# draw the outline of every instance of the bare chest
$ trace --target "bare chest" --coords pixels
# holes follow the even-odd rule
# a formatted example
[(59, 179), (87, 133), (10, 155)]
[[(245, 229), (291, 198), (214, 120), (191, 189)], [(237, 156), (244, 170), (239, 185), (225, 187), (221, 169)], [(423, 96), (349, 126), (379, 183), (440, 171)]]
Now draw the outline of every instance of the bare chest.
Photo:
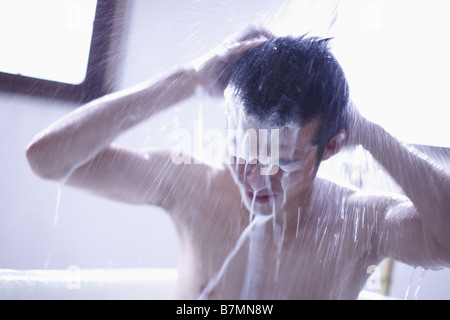
[(355, 298), (369, 274), (366, 271), (370, 261), (365, 258), (365, 249), (361, 242), (355, 241), (353, 232), (343, 232), (344, 228), (338, 224), (327, 227), (312, 224), (307, 228), (301, 228), (295, 232), (289, 232), (273, 224), (270, 219), (262, 224), (239, 225), (238, 220), (234, 227), (223, 223), (218, 227), (210, 229), (208, 235), (204, 235), (203, 241), (197, 242), (196, 258), (191, 261), (197, 266), (193, 269), (191, 290), (198, 298), (211, 299), (349, 299)]

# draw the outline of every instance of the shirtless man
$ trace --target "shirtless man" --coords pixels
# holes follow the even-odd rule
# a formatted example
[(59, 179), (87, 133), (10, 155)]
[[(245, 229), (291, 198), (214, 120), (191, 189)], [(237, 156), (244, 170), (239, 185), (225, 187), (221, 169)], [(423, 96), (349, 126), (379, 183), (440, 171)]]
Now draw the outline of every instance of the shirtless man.
[[(450, 176), (429, 158), (395, 139), (381, 127), (362, 117), (350, 103), (346, 80), (339, 65), (328, 50), (326, 41), (304, 38), (275, 38), (267, 31), (253, 28), (226, 45), (220, 54), (213, 54), (195, 66), (177, 69), (160, 78), (88, 103), (57, 122), (36, 137), (27, 148), (27, 157), (34, 172), (42, 178), (62, 181), (70, 185), (86, 189), (107, 197), (129, 203), (155, 205), (164, 208), (173, 220), (181, 240), (178, 298), (239, 299), (355, 299), (368, 277), (367, 268), (387, 257), (427, 268), (448, 267), (450, 263)], [(225, 96), (227, 100), (228, 127), (234, 129), (279, 129), (279, 162), (263, 164), (248, 157), (249, 152), (229, 154), (234, 162), (221, 169), (203, 164), (174, 164), (169, 150), (145, 152), (116, 147), (112, 143), (120, 134), (155, 114), (193, 95), (199, 85), (215, 96)], [(346, 146), (362, 145), (392, 176), (403, 189), (405, 197), (364, 192), (344, 187), (315, 176), (320, 164)], [(237, 151), (243, 142), (236, 138), (232, 143)], [(263, 175), (260, 169), (270, 166), (271, 173)]]

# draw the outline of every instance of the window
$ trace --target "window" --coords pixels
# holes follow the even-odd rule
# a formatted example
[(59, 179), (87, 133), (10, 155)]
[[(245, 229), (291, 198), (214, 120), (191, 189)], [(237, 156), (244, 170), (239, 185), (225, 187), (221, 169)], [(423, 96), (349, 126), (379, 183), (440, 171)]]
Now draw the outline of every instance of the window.
[(0, 3), (0, 41), (2, 49), (0, 53), (0, 90), (85, 102), (103, 95), (109, 91), (110, 85), (106, 78), (111, 59), (111, 40), (117, 8), (117, 1), (105, 0), (5, 0)]

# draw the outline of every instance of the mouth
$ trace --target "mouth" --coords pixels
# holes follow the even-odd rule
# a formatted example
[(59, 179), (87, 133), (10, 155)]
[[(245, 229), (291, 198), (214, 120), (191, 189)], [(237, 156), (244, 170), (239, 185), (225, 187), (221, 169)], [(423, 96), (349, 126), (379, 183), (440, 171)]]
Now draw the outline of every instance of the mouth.
[(276, 196), (275, 195), (265, 194), (258, 195), (257, 193), (256, 195), (251, 191), (247, 190), (246, 192), (246, 196), (252, 201), (254, 200), (255, 202), (260, 203), (267, 203), (272, 199)]

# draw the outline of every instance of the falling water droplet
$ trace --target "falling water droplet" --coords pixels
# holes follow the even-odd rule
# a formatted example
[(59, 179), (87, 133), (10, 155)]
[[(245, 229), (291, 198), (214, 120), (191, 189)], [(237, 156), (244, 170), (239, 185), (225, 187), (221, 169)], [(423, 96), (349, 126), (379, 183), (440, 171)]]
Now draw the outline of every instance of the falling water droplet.
[(55, 212), (53, 223), (53, 227), (57, 227), (59, 218), (60, 204), (61, 202), (62, 188), (61, 184), (58, 184), (57, 189), (57, 196)]
[[(414, 269), (411, 276), (410, 281), (408, 285), (404, 299), (405, 300), (409, 300), (411, 299), (416, 300), (418, 299), (418, 295), (421, 288), (423, 279), (425, 274), (425, 269), (421, 267)], [(410, 293), (411, 293), (413, 288), (415, 288), (414, 292), (412, 297), (410, 297)]]

